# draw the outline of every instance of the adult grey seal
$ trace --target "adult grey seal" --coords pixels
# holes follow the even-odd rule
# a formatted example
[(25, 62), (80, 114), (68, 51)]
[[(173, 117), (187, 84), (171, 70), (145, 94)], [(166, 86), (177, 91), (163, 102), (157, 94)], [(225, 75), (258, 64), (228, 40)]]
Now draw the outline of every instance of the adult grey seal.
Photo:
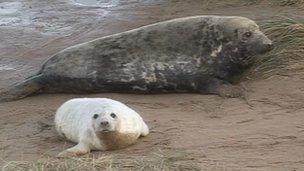
[(271, 49), (272, 43), (259, 29), (258, 25), (253, 21), (247, 18), (234, 16), (194, 16), (166, 21), (142, 27), (132, 30), (96, 39), (92, 41), (70, 47), (59, 52), (47, 60), (37, 74), (16, 85), (6, 92), (2, 93), (1, 97), (2, 101), (17, 99), (39, 92), (58, 93), (90, 93), (109, 92), (142, 93), (185, 92), (196, 92), (210, 94), (219, 94), (225, 96), (237, 96), (239, 92), (237, 88), (230, 83), (233, 77), (239, 75), (249, 67), (251, 63), (252, 56), (265, 53)]

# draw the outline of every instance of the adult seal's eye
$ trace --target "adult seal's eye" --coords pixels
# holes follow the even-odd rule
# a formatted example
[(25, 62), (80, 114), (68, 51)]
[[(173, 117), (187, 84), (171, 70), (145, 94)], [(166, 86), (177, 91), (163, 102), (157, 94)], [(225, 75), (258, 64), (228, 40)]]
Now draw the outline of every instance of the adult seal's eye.
[(245, 35), (247, 38), (252, 36), (252, 32), (246, 32)]
[(113, 118), (116, 118), (117, 117), (116, 114), (112, 113), (109, 115)]
[(97, 119), (99, 115), (98, 114), (94, 114), (93, 117), (95, 119)]

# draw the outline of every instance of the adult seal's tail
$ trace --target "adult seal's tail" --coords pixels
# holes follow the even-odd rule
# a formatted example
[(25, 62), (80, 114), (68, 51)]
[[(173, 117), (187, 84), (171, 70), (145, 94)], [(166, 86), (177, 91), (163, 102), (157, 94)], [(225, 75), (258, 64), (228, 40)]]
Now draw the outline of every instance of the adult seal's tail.
[(258, 25), (253, 21), (247, 18), (234, 16), (195, 16), (166, 21), (142, 27), (132, 30), (96, 39), (92, 41), (73, 46), (63, 50), (54, 55), (46, 61), (38, 73), (42, 74), (32, 77), (8, 91), (1, 99), (10, 100), (21, 98), (39, 91), (51, 93), (99, 93), (103, 92), (144, 93), (189, 92), (208, 94), (217, 94), (222, 96), (231, 97), (239, 96), (241, 92), (239, 88), (231, 84), (233, 78), (243, 73), (252, 63), (257, 55), (271, 51), (272, 43), (260, 30)]
[(26, 79), (22, 82), (21, 83), (17, 83), (10, 88), (1, 92), (0, 93), (0, 102), (4, 102), (16, 100), (26, 97), (33, 94), (37, 93), (41, 90), (43, 85), (42, 81), (43, 75), (41, 74), (37, 74), (39, 75), (32, 76)]

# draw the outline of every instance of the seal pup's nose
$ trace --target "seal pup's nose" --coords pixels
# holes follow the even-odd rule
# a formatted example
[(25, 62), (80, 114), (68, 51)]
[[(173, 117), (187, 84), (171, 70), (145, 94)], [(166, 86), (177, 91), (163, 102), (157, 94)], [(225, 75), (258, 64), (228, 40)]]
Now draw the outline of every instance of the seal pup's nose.
[(102, 126), (106, 126), (110, 123), (108, 121), (104, 121), (100, 123)]

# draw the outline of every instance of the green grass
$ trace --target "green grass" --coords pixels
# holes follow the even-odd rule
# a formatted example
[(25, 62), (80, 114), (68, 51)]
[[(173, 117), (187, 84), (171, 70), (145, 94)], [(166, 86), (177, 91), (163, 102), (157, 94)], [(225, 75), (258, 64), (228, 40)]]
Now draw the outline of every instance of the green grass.
[(96, 158), (92, 157), (71, 158), (63, 159), (53, 158), (41, 159), (37, 161), (33, 162), (19, 161), (13, 161), (8, 163), (3, 167), (3, 171), (19, 171), (23, 170), (30, 171), (84, 171), (107, 170), (118, 170), (116, 171), (125, 170), (155, 171), (180, 170), (201, 170), (196, 164), (195, 159), (189, 154), (178, 152), (165, 152), (159, 151), (159, 152), (146, 156), (131, 157), (127, 156), (101, 156)]
[(274, 48), (271, 52), (264, 55), (258, 57), (258, 59), (255, 64), (250, 71), (246, 74), (247, 78), (253, 77), (257, 77), (266, 78), (276, 75), (303, 74), (304, 70), (304, 21), (301, 21), (285, 17), (281, 17), (266, 21), (260, 24), (263, 31), (274, 43)]

